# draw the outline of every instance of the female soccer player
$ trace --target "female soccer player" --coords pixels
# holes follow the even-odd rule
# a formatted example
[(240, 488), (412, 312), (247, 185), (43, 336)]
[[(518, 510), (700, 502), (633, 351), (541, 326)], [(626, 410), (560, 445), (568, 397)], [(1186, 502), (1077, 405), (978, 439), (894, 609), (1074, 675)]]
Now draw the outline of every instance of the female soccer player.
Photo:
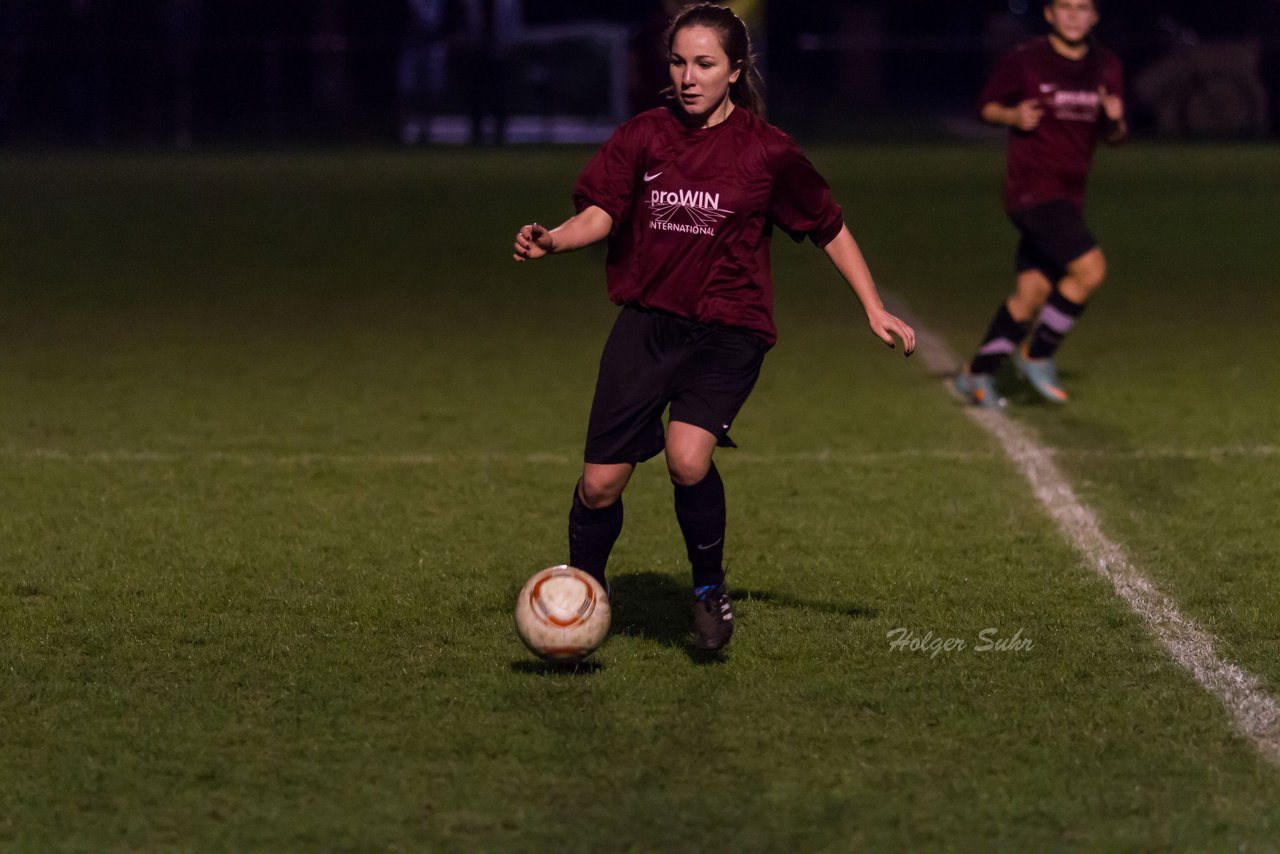
[[(518, 263), (570, 251), (608, 238), (607, 279), (610, 299), (622, 307), (604, 349), (588, 426), (582, 475), (575, 489), (569, 520), (569, 562), (604, 582), (607, 559), (623, 525), (622, 494), (637, 464), (663, 451), (674, 488), (675, 510), (693, 572), (697, 644), (716, 650), (728, 643), (733, 627), (730, 598), (724, 579), (725, 493), (712, 457), (716, 446), (733, 446), (728, 431), (757, 379), (765, 353), (775, 341), (769, 243), (775, 225), (797, 241), (807, 237), (824, 249), (864, 306), (872, 332), (892, 348), (898, 336), (908, 356), (915, 347), (915, 331), (884, 308), (866, 264), (825, 182), (791, 139), (764, 121), (752, 80), (753, 64), (747, 27), (728, 8), (704, 2), (677, 13), (666, 33), (671, 82), (669, 105), (645, 112), (619, 126), (582, 172), (572, 194), (577, 214), (552, 230), (535, 223), (523, 226), (516, 235), (513, 257)], [(662, 413), (669, 406), (669, 423), (664, 435)]]
[[(1007, 356), (1013, 355), (1015, 366), (1041, 396), (1054, 403), (1065, 403), (1068, 397), (1058, 379), (1053, 355), (1105, 277), (1105, 257), (1083, 219), (1084, 191), (1097, 139), (1116, 144), (1127, 136), (1123, 98), (1123, 73), (1119, 59), (1091, 39), (1099, 17), (1094, 0), (1045, 0), (1044, 15), (1052, 31), (1021, 45), (1003, 59), (981, 94), (981, 117), (989, 123), (1010, 126), (1004, 193), (1006, 211), (1021, 235), (1016, 254), (1017, 281), (1014, 293), (1001, 305), (969, 366), (953, 380), (956, 391), (971, 404), (993, 409), (1004, 405), (992, 378)], [(1023, 344), (1033, 320), (1039, 319), (1028, 343)]]

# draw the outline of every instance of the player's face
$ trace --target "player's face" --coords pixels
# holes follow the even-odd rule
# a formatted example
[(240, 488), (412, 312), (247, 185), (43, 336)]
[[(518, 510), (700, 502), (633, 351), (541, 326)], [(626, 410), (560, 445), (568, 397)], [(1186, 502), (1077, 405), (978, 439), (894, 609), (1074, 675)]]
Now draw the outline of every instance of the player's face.
[(1098, 21), (1097, 11), (1092, 0), (1055, 0), (1045, 8), (1045, 17), (1056, 35), (1069, 44), (1079, 44), (1087, 38)]
[(718, 33), (712, 28), (692, 26), (683, 28), (675, 33), (669, 58), (671, 78), (676, 98), (684, 112), (694, 119), (701, 119), (704, 123), (718, 112), (725, 103), (730, 85), (738, 79), (742, 70), (733, 67), (720, 42)]

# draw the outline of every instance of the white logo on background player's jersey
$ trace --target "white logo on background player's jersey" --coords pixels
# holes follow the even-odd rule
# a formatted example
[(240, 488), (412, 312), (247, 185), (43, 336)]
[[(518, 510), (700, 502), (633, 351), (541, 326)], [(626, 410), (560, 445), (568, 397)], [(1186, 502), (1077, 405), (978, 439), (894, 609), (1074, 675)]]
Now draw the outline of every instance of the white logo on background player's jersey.
[(1071, 90), (1057, 89), (1052, 93), (1052, 103), (1055, 116), (1060, 120), (1093, 122), (1097, 120), (1101, 100), (1098, 91)]

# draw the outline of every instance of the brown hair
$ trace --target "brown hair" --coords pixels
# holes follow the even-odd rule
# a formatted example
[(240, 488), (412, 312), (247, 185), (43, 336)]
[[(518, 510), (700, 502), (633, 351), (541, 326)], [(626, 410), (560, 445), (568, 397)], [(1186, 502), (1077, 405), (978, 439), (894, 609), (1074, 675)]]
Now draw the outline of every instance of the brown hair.
[(764, 115), (764, 103), (751, 78), (759, 77), (751, 47), (750, 37), (745, 24), (733, 11), (719, 4), (705, 2), (687, 5), (672, 19), (665, 33), (665, 40), (668, 53), (672, 50), (675, 36), (680, 30), (690, 27), (705, 27), (715, 30), (732, 67), (741, 70), (738, 79), (730, 85), (729, 96), (735, 105), (741, 106), (758, 115)]

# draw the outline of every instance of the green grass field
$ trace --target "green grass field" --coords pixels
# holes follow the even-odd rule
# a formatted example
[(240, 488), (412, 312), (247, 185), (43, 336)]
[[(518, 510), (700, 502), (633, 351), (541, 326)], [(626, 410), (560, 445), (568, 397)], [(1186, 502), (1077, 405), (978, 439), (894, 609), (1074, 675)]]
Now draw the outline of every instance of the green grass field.
[[(739, 626), (729, 656), (709, 663), (689, 650), (688, 574), (661, 463), (642, 465), (627, 495), (627, 525), (614, 556), (615, 633), (587, 668), (561, 673), (533, 661), (511, 630), (513, 596), (530, 572), (565, 558), (564, 531), (599, 349), (611, 319), (598, 250), (517, 268), (507, 253), (517, 225), (567, 216), (569, 188), (588, 150), (548, 151), (0, 158), (0, 650), (0, 845), (13, 850), (863, 849), (1280, 851), (1280, 770), (1268, 763), (1057, 531), (1009, 460), (920, 364), (882, 347), (820, 252), (779, 238), (775, 251), (780, 341), (734, 431), (741, 449), (720, 454), (730, 502), (729, 558)], [(1064, 410), (1038, 405), (1011, 382), (1012, 417), (1033, 428), (1133, 562), (1219, 640), (1219, 651), (1280, 693), (1278, 366), (1280, 163), (1274, 148), (1134, 147), (1100, 153), (1089, 217), (1111, 260), (1111, 278), (1060, 355), (1075, 400)], [(975, 148), (814, 149), (878, 278), (962, 354), (971, 348), (1011, 283), (1012, 232), (999, 211), (1000, 151)], [(966, 640), (967, 648), (936, 655), (889, 648), (894, 628)], [(1022, 651), (976, 651), (983, 630), (1034, 642)]]

